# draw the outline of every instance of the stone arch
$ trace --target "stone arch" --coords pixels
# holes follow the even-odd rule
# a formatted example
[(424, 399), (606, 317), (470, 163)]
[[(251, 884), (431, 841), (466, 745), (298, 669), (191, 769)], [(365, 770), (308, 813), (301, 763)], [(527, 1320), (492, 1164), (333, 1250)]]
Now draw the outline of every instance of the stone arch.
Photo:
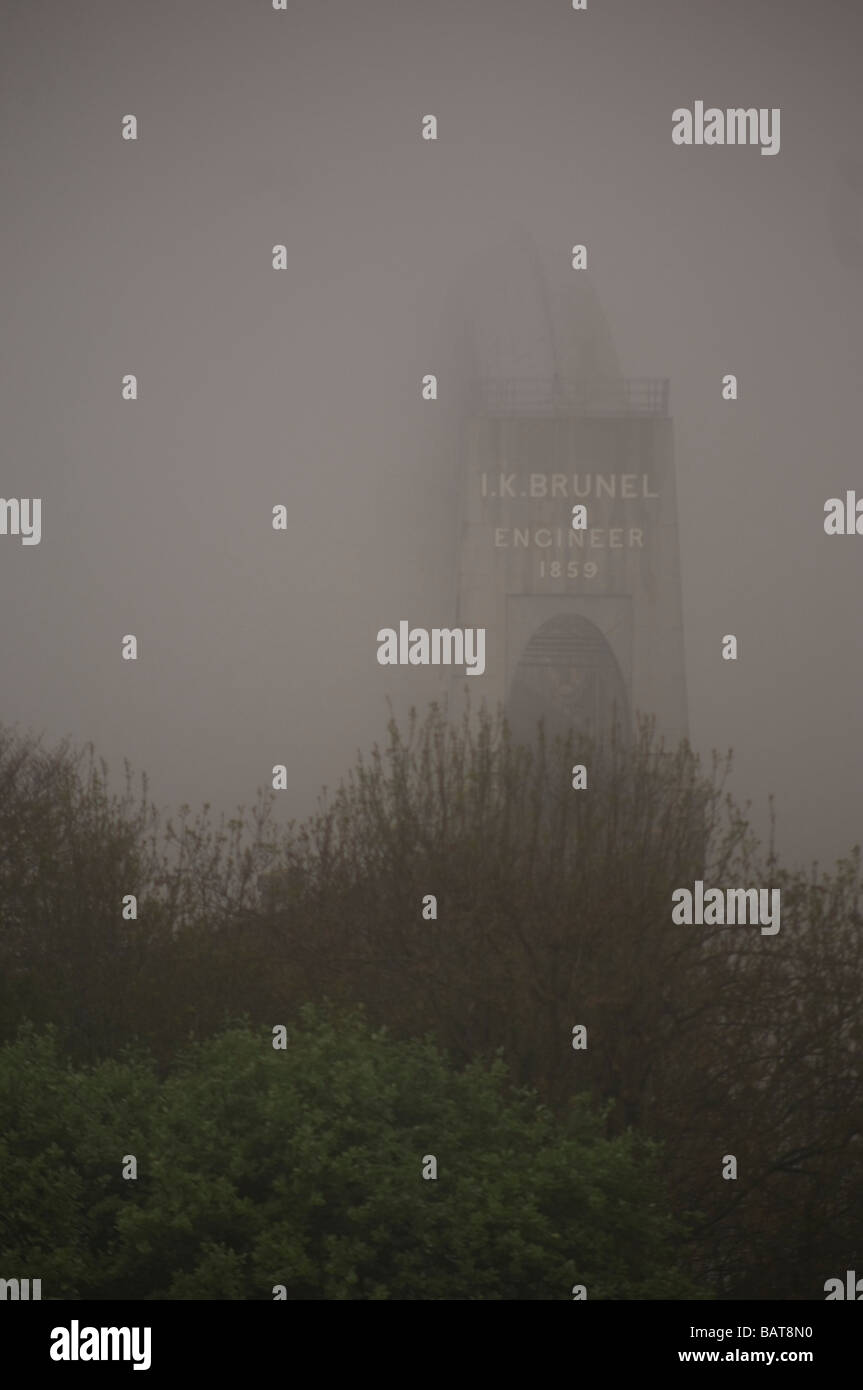
[(628, 693), (617, 659), (605, 636), (595, 624), (580, 614), (558, 614), (541, 624), (530, 638), (514, 672), (507, 701), (507, 714), (513, 735), (521, 742), (534, 738), (539, 718), (544, 719), (547, 737), (564, 736), (572, 729), (600, 743), (607, 739), (616, 725), (618, 733), (628, 736), (631, 725)]

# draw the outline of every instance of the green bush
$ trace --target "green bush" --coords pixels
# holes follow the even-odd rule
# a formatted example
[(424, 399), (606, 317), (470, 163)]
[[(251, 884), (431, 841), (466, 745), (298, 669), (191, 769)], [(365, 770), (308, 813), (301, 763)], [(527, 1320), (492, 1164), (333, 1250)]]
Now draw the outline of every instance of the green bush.
[[(655, 1148), (630, 1133), (604, 1138), (602, 1119), (582, 1097), (557, 1117), (530, 1093), (511, 1089), (501, 1061), (456, 1071), (431, 1041), (401, 1042), (370, 1028), (360, 1011), (346, 1015), (308, 1008), (288, 1028), (287, 1050), (274, 1050), (271, 1034), (237, 1026), (186, 1050), (164, 1079), (140, 1056), (74, 1070), (60, 1059), (54, 1037), (27, 1032), (0, 1050), (0, 1180), (3, 1192), (0, 1244), (6, 1274), (42, 1279), (44, 1298), (272, 1299), (274, 1285), (285, 1285), (288, 1299), (570, 1299), (573, 1284), (585, 1284), (589, 1299), (686, 1298), (694, 1295), (676, 1266), (681, 1233), (666, 1213)], [(431, 1153), (438, 1159), (437, 1181), (422, 1178), (422, 1160)], [(125, 1154), (138, 1157), (137, 1181), (120, 1176)]]

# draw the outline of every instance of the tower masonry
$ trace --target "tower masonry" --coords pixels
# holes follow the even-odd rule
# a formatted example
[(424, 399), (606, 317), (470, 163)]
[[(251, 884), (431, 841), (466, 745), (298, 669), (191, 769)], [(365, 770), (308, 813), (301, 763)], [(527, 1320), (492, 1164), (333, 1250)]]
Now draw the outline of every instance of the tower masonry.
[[(555, 379), (493, 379), (479, 383), (474, 407), (464, 423), (457, 626), (486, 628), (486, 669), (473, 690), (493, 706), (504, 701), (514, 732), (530, 737), (541, 715), (550, 734), (574, 726), (596, 738), (605, 734), (614, 719), (630, 730), (636, 714), (654, 716), (658, 733), (673, 743), (688, 733), (673, 438), (667, 381), (609, 379), (567, 384)], [(574, 528), (573, 507), (586, 507), (586, 525)]]

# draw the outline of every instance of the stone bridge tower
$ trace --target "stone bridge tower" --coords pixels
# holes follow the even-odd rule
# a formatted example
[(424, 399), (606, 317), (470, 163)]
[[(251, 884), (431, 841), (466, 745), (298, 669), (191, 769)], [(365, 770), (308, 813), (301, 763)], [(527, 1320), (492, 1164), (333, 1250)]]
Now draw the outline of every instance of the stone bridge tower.
[[(530, 737), (541, 715), (550, 734), (572, 726), (601, 738), (615, 719), (627, 730), (637, 713), (655, 716), (658, 733), (673, 743), (688, 733), (672, 424), (666, 380), (624, 380), (619, 372), (609, 333), (582, 271), (570, 274), (577, 287), (555, 297), (553, 310), (536, 252), (522, 240), (478, 289), (473, 309), (471, 382), (461, 436), (461, 495), (456, 626), (486, 628), (486, 672), (467, 683), (492, 706), (503, 700), (515, 732)], [(587, 507), (587, 528), (572, 529), (573, 506)]]

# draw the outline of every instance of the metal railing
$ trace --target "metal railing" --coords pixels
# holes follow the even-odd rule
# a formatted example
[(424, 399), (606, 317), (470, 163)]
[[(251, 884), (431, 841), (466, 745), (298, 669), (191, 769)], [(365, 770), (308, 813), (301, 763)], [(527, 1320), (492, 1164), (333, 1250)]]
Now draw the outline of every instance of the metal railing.
[(669, 380), (665, 378), (644, 378), (565, 381), (560, 378), (489, 378), (476, 382), (475, 408), (482, 413), (508, 415), (572, 415), (583, 416), (648, 415), (667, 416), (669, 409)]

